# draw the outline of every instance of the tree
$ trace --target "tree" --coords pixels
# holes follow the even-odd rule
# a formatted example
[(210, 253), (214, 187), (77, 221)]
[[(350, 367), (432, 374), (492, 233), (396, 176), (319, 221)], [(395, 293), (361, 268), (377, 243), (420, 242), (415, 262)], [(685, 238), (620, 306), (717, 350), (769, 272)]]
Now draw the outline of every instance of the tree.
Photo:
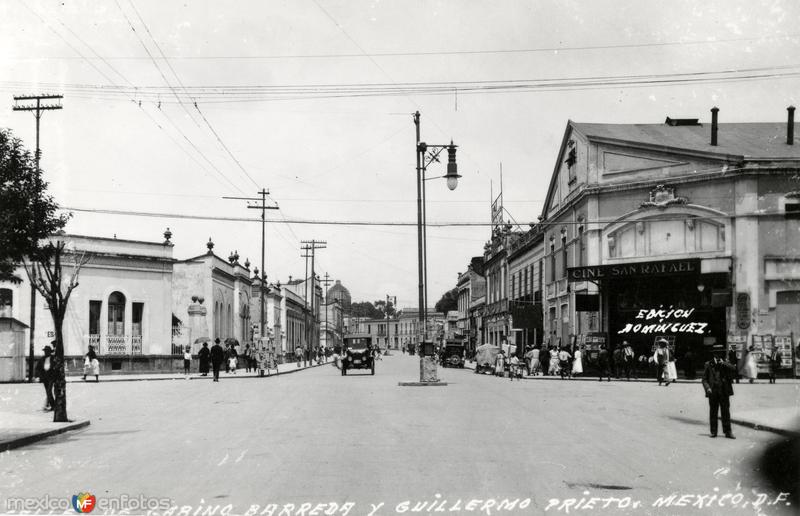
[(393, 317), (396, 313), (396, 310), (392, 301), (390, 300), (388, 303), (388, 309), (387, 306), (387, 302), (384, 300), (379, 300), (374, 303), (375, 308), (378, 312), (378, 318), (386, 318), (386, 314), (388, 310), (389, 317)]
[(40, 241), (64, 227), (69, 217), (67, 214), (56, 215), (58, 207), (53, 198), (46, 194), (47, 183), (42, 179), (41, 171), (37, 169), (35, 160), (29, 151), (24, 148), (20, 139), (13, 137), (10, 130), (0, 129), (0, 281), (20, 282), (21, 278), (15, 275), (16, 268), (26, 256), (31, 256), (38, 247)]
[[(61, 240), (50, 241), (36, 250), (24, 261), (25, 271), (31, 283), (46, 301), (54, 323), (55, 337), (54, 355), (52, 365), (55, 376), (53, 387), (55, 401), (53, 422), (68, 422), (66, 403), (66, 386), (64, 356), (63, 322), (65, 317), (69, 299), (73, 290), (78, 287), (78, 279), (81, 268), (88, 260), (84, 254), (74, 253), (65, 253), (65, 243)], [(72, 259), (72, 273), (66, 278), (62, 264), (66, 254), (70, 254)]]
[(353, 317), (368, 318), (381, 318), (381, 312), (371, 303), (367, 301), (363, 302), (355, 302), (351, 303), (350, 312)]
[(446, 292), (436, 304), (434, 309), (438, 312), (446, 314), (448, 311), (457, 310), (457, 303), (458, 291), (457, 287)]

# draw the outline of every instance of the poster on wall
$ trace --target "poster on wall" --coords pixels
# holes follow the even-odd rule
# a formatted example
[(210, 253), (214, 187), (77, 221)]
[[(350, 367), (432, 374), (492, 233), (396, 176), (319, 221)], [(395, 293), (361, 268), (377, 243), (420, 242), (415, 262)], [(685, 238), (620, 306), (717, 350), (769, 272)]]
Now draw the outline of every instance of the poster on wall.
[(772, 335), (767, 335), (752, 335), (753, 344), (752, 342), (753, 349), (751, 353), (752, 353), (757, 365), (757, 369), (758, 373), (769, 373), (769, 359), (772, 349)]
[(603, 333), (590, 333), (585, 335), (584, 343), (586, 355), (592, 360), (594, 360), (598, 357), (600, 346), (606, 344), (606, 335)]
[(776, 335), (774, 338), (774, 348), (780, 352), (781, 356), (781, 368), (792, 368), (792, 338), (790, 335), (786, 336), (780, 336)]

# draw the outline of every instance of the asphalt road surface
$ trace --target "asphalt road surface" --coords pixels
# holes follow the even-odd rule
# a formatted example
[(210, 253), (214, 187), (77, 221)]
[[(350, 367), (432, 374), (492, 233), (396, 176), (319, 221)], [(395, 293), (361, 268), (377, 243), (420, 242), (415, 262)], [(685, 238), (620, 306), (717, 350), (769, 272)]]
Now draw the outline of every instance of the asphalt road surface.
[[(760, 461), (766, 447), (783, 438), (767, 432), (734, 426), (736, 440), (708, 437), (706, 401), (698, 384), (676, 384), (666, 388), (651, 383), (542, 380), (511, 381), (456, 369), (439, 370), (446, 387), (400, 387), (397, 382), (418, 380), (419, 359), (399, 354), (378, 362), (376, 376), (354, 372), (343, 378), (332, 365), (269, 379), (234, 379), (223, 375), (222, 381), (144, 381), (69, 385), (70, 415), (91, 418), (91, 427), (0, 455), (0, 497), (68, 499), (83, 491), (97, 496), (97, 514), (124, 495), (157, 514), (275, 514), (395, 514), (795, 514), (797, 505), (791, 505), (762, 478)], [(797, 397), (796, 385), (737, 385), (732, 407), (756, 406), (764, 399), (791, 404)], [(41, 404), (41, 387), (34, 385), (3, 386), (4, 398), (37, 409)]]

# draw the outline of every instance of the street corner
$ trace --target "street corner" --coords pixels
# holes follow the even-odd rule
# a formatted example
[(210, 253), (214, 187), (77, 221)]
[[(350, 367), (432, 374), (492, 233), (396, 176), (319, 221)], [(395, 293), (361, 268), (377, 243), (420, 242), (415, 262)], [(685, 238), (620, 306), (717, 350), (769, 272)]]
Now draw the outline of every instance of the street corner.
[(16, 449), (48, 438), (57, 435), (85, 428), (91, 424), (89, 419), (78, 418), (67, 422), (57, 423), (52, 422), (52, 412), (43, 412), (39, 414), (23, 414), (6, 412), (1, 414), (0, 421), (0, 452)]

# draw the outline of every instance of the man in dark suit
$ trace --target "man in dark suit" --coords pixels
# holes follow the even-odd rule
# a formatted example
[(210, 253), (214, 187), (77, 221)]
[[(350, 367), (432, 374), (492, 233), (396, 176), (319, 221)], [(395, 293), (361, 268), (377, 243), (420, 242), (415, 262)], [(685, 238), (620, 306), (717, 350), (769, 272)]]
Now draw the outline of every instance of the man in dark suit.
[[(36, 363), (36, 375), (44, 387), (46, 394), (45, 404), (43, 408), (44, 411), (54, 410), (55, 404), (53, 386), (55, 379), (55, 370), (52, 363), (53, 358), (51, 346), (44, 346), (43, 350), (44, 354)], [(54, 340), (51, 344), (55, 344)]]
[(610, 355), (605, 345), (601, 343), (598, 358), (599, 380), (601, 383), (603, 378), (605, 375), (610, 383), (611, 380)]
[(710, 432), (710, 437), (716, 437), (718, 428), (718, 412), (721, 412), (723, 432), (726, 438), (735, 439), (731, 429), (730, 412), (730, 402), (729, 397), (733, 395), (732, 380), (736, 373), (736, 367), (729, 362), (720, 358), (725, 356), (724, 349), (720, 346), (719, 351), (715, 350), (714, 358), (705, 363), (702, 383), (709, 402)]
[(219, 374), (221, 365), (225, 357), (225, 353), (220, 345), (220, 339), (216, 337), (215, 342), (210, 351), (210, 356), (212, 364), (213, 374), (213, 381), (218, 383), (219, 379)]

